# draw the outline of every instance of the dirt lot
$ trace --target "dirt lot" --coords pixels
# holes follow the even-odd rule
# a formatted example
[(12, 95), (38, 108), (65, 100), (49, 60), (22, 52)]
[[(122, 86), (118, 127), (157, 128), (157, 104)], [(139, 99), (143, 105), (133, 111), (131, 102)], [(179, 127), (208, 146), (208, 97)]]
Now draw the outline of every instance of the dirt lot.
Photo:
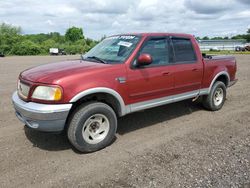
[(250, 186), (250, 60), (250, 55), (237, 55), (239, 83), (228, 90), (227, 100), (222, 110), (215, 112), (206, 111), (200, 106), (189, 101), (185, 101), (132, 114), (120, 119), (116, 141), (110, 146), (98, 152), (90, 154), (80, 154), (74, 151), (64, 135), (57, 135), (41, 133), (25, 128), (15, 117), (11, 102), (11, 95), (16, 87), (16, 82), (19, 72), (27, 68), (41, 64), (66, 59), (76, 59), (78, 56), (50, 57), (12, 57), (0, 58), (0, 169), (0, 187), (231, 187)]

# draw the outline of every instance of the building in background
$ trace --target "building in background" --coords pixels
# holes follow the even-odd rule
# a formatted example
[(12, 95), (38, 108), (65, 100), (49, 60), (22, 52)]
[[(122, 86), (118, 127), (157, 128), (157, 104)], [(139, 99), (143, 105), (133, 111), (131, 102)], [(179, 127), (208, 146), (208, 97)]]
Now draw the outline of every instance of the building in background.
[(201, 50), (203, 51), (216, 50), (235, 50), (236, 47), (245, 47), (246, 43), (246, 40), (242, 39), (234, 40), (230, 39), (227, 39), (223, 40), (198, 40), (199, 45)]

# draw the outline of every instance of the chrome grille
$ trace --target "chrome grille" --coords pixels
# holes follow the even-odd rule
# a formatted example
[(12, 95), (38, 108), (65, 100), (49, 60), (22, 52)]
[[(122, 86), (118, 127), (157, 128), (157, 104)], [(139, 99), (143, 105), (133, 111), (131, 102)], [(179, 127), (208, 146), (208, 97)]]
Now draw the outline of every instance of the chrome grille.
[(22, 97), (26, 99), (28, 96), (30, 88), (29, 86), (23, 83), (19, 80), (18, 83), (18, 94)]

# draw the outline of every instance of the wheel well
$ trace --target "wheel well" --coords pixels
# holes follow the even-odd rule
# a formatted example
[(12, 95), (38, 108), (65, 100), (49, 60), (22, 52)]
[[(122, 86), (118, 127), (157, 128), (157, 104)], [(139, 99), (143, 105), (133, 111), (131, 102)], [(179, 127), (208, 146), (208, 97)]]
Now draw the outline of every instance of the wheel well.
[(214, 81), (217, 82), (215, 81), (220, 81), (224, 83), (227, 88), (229, 81), (227, 76), (225, 75), (221, 75)]
[(74, 102), (72, 107), (71, 112), (76, 108), (83, 103), (91, 101), (95, 101), (102, 102), (108, 105), (113, 109), (117, 116), (121, 116), (121, 107), (119, 102), (113, 95), (106, 93), (96, 93), (94, 94), (90, 94), (83, 97), (75, 102)]

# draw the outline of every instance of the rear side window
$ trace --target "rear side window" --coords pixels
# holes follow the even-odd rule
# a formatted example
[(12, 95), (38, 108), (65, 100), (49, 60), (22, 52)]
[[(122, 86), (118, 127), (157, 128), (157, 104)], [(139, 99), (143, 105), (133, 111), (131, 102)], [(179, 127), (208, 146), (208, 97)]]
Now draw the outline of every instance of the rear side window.
[(152, 38), (145, 43), (140, 52), (140, 54), (146, 53), (151, 55), (153, 60), (152, 64), (148, 66), (159, 66), (169, 64), (169, 50), (168, 43), (166, 39), (167, 38)]
[(172, 38), (172, 40), (175, 56), (175, 62), (190, 63), (192, 63), (196, 61), (197, 60), (195, 52), (191, 41), (189, 40), (191, 39), (181, 38)]

